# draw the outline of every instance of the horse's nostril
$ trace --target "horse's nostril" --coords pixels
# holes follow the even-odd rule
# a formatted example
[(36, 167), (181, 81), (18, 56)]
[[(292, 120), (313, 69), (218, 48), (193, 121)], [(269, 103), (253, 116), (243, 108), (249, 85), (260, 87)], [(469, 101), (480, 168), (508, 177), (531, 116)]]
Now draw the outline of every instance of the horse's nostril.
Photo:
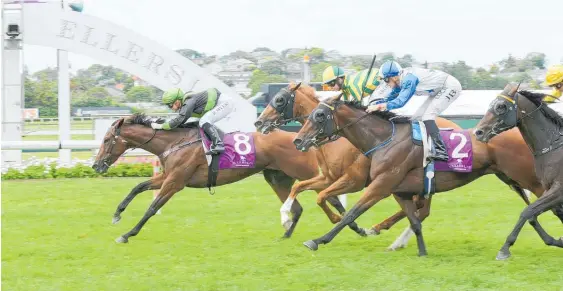
[(484, 134), (483, 130), (479, 129), (475, 131), (475, 135), (479, 137), (483, 135)]
[(257, 121), (254, 123), (255, 127), (259, 127), (263, 125), (263, 122), (259, 120), (260, 121)]
[(298, 146), (302, 144), (302, 139), (295, 139), (293, 143), (297, 146)]

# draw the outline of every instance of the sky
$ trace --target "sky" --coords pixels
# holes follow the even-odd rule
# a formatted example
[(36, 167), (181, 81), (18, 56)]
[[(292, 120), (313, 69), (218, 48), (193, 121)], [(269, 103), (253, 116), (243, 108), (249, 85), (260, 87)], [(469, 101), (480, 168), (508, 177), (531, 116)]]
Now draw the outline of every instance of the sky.
[[(196, 1), (190, 0), (84, 0), (84, 13), (98, 17), (133, 30), (172, 49), (191, 48), (205, 53), (223, 55), (238, 50), (249, 51), (257, 47), (268, 47), (279, 52), (285, 48), (308, 47), (319, 47), (329, 50), (337, 50), (344, 54), (371, 54), (392, 51), (397, 55), (412, 54), (416, 60), (432, 62), (465, 60), (471, 67), (487, 66), (511, 54), (517, 57), (523, 57), (530, 52), (544, 52), (547, 56), (548, 64), (563, 63), (563, 38), (561, 34), (563, 19), (563, 1), (555, 0), (466, 0), (395, 0), (391, 1), (371, 0), (219, 0)], [(24, 63), (32, 73), (48, 66), (56, 66), (56, 49), (26, 45), (24, 49)], [(70, 54), (71, 70), (75, 71), (95, 63), (102, 63), (81, 55)]]

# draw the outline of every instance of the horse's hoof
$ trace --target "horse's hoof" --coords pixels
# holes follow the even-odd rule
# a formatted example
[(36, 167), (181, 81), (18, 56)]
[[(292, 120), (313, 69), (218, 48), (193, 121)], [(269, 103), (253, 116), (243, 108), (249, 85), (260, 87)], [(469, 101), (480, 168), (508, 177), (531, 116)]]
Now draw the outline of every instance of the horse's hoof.
[(282, 225), (285, 230), (288, 231), (291, 227), (293, 223), (290, 219), (289, 221), (284, 222)]
[(292, 232), (291, 234), (289, 231), (287, 233), (286, 231), (282, 237), (282, 239), (287, 239), (291, 237), (292, 236)]
[(423, 253), (419, 253), (418, 256), (421, 257), (427, 257), (427, 253), (425, 252)]
[(121, 219), (121, 217), (119, 216), (114, 216), (112, 220), (112, 224), (117, 224)]
[(318, 244), (313, 241), (314, 240), (310, 240), (303, 243), (303, 244), (308, 248), (313, 251), (319, 250), (318, 249)]
[(128, 239), (122, 236), (118, 237), (115, 241), (118, 243), (128, 243)]
[(507, 252), (500, 250), (502, 251), (499, 251), (496, 257), (496, 260), (505, 260), (509, 258), (510, 258), (511, 254), (509, 251), (505, 251)]
[(368, 228), (370, 229), (364, 229), (365, 232), (367, 236), (375, 236), (380, 234), (379, 232), (372, 228)]
[(396, 251), (405, 247), (404, 245), (392, 245), (390, 246), (385, 250), (390, 251)]

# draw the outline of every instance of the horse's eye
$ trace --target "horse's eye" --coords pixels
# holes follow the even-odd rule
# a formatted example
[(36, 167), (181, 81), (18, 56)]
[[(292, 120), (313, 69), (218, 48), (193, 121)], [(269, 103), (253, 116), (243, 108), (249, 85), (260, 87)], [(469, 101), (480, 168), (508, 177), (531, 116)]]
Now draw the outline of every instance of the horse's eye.
[(325, 116), (324, 112), (320, 111), (322, 112), (316, 112), (315, 115), (315, 120), (318, 122), (323, 122), (325, 118)]
[(507, 107), (506, 104), (502, 103), (498, 103), (495, 107), (495, 112), (498, 114), (502, 114), (506, 112), (507, 111)]
[(281, 97), (276, 98), (275, 101), (275, 102), (277, 106), (281, 106), (284, 105), (285, 101), (283, 97), (279, 96)]

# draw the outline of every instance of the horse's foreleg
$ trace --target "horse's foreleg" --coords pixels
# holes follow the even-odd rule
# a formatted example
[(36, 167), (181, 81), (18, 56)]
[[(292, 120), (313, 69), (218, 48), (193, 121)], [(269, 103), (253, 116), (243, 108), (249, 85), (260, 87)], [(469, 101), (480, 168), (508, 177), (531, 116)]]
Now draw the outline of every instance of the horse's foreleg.
[(298, 194), (306, 190), (321, 190), (329, 185), (328, 180), (325, 176), (319, 175), (310, 179), (302, 181), (294, 185), (293, 186), (289, 195), (284, 199), (280, 197), (283, 203), (280, 209), (281, 222), (282, 226), (286, 229), (286, 234), (289, 229), (293, 226), (294, 222), (289, 216), (290, 212), (294, 206), (293, 206)]
[(125, 234), (117, 238), (115, 242), (122, 243), (127, 243), (129, 238), (129, 237), (137, 235), (141, 229), (149, 219), (151, 217), (156, 214), (157, 211), (176, 193), (182, 190), (185, 186), (183, 183), (184, 179), (179, 176), (176, 180), (172, 175), (168, 175), (167, 179), (163, 183), (161, 190), (156, 198), (154, 199), (142, 218), (134, 228)]
[[(295, 179), (282, 172), (283, 171), (266, 169), (262, 171), (266, 180), (275, 192), (281, 202), (287, 201)], [(296, 202), (289, 206), (288, 213), (291, 212), (292, 214), (292, 220), (289, 222), (283, 237), (286, 238), (290, 238), (302, 214), (303, 209), (299, 202), (295, 201)]]
[(118, 206), (115, 212), (112, 221), (114, 225), (119, 222), (121, 218), (120, 214), (124, 211), (131, 201), (139, 194), (145, 191), (153, 189), (160, 189), (164, 180), (164, 174), (160, 174), (147, 181), (141, 183), (134, 187), (131, 191), (126, 197)]
[(549, 236), (541, 226), (537, 220), (537, 216), (546, 211), (551, 209), (559, 204), (563, 203), (563, 195), (559, 192), (563, 190), (559, 188), (550, 189), (534, 202), (525, 208), (512, 232), (508, 236), (505, 243), (499, 251), (496, 258), (498, 260), (503, 260), (509, 258), (511, 255), (509, 248), (515, 243), (519, 233), (526, 222), (529, 221), (539, 235), (546, 244), (559, 247), (563, 247), (563, 238), (556, 240), (553, 237)]
[[(339, 211), (342, 216), (345, 212), (344, 208), (336, 196), (347, 193), (354, 192), (362, 188), (363, 186), (357, 187), (356, 183), (349, 181), (354, 181), (346, 174), (345, 174), (327, 188), (319, 193), (317, 197), (317, 203), (325, 213), (329, 219), (333, 224), (341, 221), (342, 217), (336, 214), (330, 209), (326, 203), (327, 200)], [(352, 230), (361, 236), (366, 236), (365, 230), (359, 227), (355, 222), (350, 222), (348, 225)]]
[(376, 203), (389, 196), (391, 191), (400, 181), (404, 177), (394, 174), (390, 174), (390, 171), (381, 171), (382, 173), (366, 189), (365, 193), (351, 209), (347, 212), (339, 223), (337, 223), (333, 229), (323, 236), (319, 238), (305, 242), (304, 245), (312, 250), (318, 250), (318, 244), (327, 244), (346, 226), (352, 222)]

